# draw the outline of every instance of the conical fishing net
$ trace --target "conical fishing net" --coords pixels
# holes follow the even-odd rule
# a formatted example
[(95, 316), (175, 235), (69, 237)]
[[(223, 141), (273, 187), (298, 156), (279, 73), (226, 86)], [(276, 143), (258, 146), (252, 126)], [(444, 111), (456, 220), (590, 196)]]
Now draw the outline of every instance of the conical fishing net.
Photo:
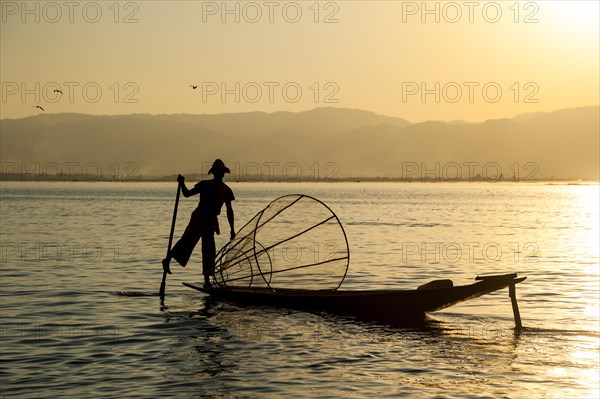
[(274, 290), (278, 288), (335, 290), (341, 285), (346, 275), (349, 263), (349, 251), (347, 239), (343, 227), (334, 212), (322, 202), (312, 197), (304, 195), (288, 195), (276, 199), (254, 216), (218, 254), (216, 265), (215, 284), (220, 287), (268, 287)]

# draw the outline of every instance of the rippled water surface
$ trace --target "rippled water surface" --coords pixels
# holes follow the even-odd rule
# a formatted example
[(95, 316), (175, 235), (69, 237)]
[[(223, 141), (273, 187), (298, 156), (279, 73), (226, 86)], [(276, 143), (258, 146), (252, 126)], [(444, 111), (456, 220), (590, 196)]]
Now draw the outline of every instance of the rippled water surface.
[[(181, 281), (201, 282), (200, 254), (197, 250), (186, 269), (173, 265), (174, 274), (169, 277), (163, 306), (156, 295), (162, 275), (160, 261), (166, 252), (176, 186), (165, 183), (80, 183), (2, 183), (0, 196), (1, 286), (0, 387), (2, 397), (370, 397), (394, 396), (460, 398), (466, 397), (553, 398), (599, 397), (599, 187), (595, 185), (503, 184), (328, 183), (301, 184), (231, 183), (237, 199), (234, 203), (238, 227), (278, 196), (293, 193), (308, 193), (326, 202), (344, 223), (351, 250), (351, 263), (343, 289), (412, 288), (437, 278), (451, 278), (456, 285), (471, 283), (477, 274), (517, 272), (528, 279), (516, 287), (525, 331), (516, 336), (508, 291), (503, 290), (432, 314), (423, 328), (403, 329), (361, 322), (336, 316), (262, 307), (240, 307), (216, 302), (181, 285)], [(181, 234), (197, 200), (185, 199), (180, 202), (176, 236)], [(218, 245), (223, 245), (227, 237), (219, 236)]]

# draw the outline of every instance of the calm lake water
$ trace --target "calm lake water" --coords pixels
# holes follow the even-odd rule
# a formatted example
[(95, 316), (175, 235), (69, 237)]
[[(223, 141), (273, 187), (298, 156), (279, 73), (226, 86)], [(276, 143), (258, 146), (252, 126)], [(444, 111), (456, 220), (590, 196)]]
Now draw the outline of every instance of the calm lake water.
[[(516, 287), (525, 331), (516, 336), (507, 289), (432, 314), (424, 329), (401, 329), (334, 316), (279, 309), (235, 306), (212, 301), (206, 296), (182, 286), (181, 281), (202, 281), (199, 249), (185, 269), (173, 263), (163, 307), (156, 295), (162, 275), (160, 262), (166, 251), (176, 188), (174, 183), (1, 183), (0, 203), (1, 283), (0, 387), (2, 397), (149, 397), (276, 397), (435, 397), (572, 398), (599, 397), (600, 330), (599, 319), (599, 185), (455, 183), (293, 183), (230, 183), (237, 199), (234, 203), (238, 228), (272, 200), (284, 194), (305, 193), (323, 200), (335, 211), (345, 227), (351, 250), (351, 263), (343, 289), (414, 288), (433, 279), (451, 278), (455, 285), (471, 283), (477, 274), (517, 272), (528, 279)], [(197, 201), (192, 198), (180, 202), (176, 235), (180, 236)], [(224, 245), (227, 236), (219, 235), (218, 246)], [(137, 293), (136, 297), (119, 294), (123, 291)]]

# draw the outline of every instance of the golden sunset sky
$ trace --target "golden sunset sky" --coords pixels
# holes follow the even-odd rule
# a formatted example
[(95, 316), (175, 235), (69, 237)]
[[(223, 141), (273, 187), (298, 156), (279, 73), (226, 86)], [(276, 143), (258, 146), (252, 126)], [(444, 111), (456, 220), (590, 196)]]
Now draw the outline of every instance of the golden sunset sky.
[(47, 113), (74, 112), (96, 114), (149, 113), (153, 114), (300, 111), (326, 106), (359, 108), (416, 122), (427, 120), (465, 120), (474, 122), (532, 112), (599, 104), (599, 1), (525, 1), (467, 2), (353, 1), (241, 2), (169, 1), (26, 2), (2, 1), (0, 42), (2, 94), (1, 118), (20, 118), (40, 113), (34, 106), (41, 105)]

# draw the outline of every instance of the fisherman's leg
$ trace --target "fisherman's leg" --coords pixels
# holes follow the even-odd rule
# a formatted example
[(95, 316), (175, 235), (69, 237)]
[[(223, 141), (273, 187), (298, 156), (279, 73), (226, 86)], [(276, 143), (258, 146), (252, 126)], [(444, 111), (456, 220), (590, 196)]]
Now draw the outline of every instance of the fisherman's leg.
[(215, 268), (216, 246), (214, 237), (214, 233), (212, 229), (204, 229), (202, 236), (202, 247), (203, 269), (204, 280), (206, 286), (210, 286), (210, 277), (214, 276)]
[(181, 266), (185, 267), (189, 260), (194, 249), (201, 237), (201, 234), (198, 232), (191, 232), (188, 234), (184, 233), (182, 237), (175, 245), (170, 252), (170, 256), (178, 262)]
[(201, 237), (201, 216), (198, 210), (195, 210), (192, 214), (188, 225), (181, 238), (176, 243), (167, 256), (162, 262), (164, 270), (170, 274), (169, 265), (172, 257), (174, 259), (182, 266), (186, 266), (194, 249)]

